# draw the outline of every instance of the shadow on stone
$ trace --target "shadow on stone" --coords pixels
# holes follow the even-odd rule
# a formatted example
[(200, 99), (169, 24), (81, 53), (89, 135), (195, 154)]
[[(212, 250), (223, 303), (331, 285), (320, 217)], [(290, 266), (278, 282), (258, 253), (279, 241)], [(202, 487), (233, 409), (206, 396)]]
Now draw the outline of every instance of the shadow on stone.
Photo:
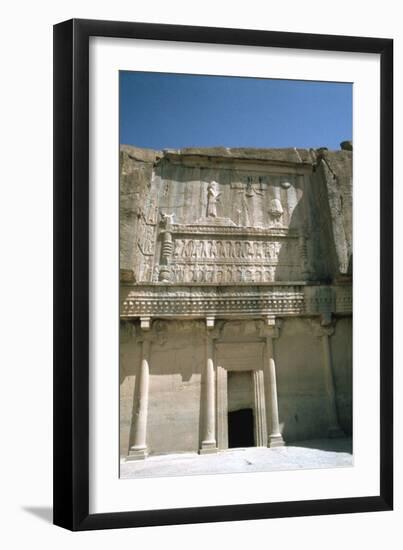
[(291, 442), (287, 442), (287, 446), (291, 447), (295, 447), (315, 449), (324, 451), (335, 452), (340, 452), (352, 454), (353, 450), (352, 442), (352, 438), (337, 438), (333, 439), (318, 439), (312, 440)]

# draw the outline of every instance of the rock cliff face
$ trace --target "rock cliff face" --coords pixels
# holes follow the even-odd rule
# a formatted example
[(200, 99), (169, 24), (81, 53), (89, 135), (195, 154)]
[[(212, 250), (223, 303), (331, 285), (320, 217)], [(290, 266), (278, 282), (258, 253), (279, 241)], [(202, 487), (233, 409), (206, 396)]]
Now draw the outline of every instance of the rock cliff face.
[(351, 328), (352, 204), (352, 151), (348, 143), (341, 150), (192, 148), (158, 151), (122, 146), (120, 152), (120, 189), (121, 410), (121, 455), (142, 459), (149, 453), (190, 451), (213, 452), (230, 446), (230, 413), (245, 407), (253, 424), (247, 437), (257, 446), (273, 446), (291, 441), (332, 436), (352, 430), (352, 332)]
[(347, 150), (340, 151), (323, 151), (318, 154), (316, 175), (318, 179), (317, 188), (323, 189), (322, 199), (323, 211), (322, 227), (327, 225), (329, 229), (327, 242), (329, 249), (334, 255), (333, 259), (329, 261), (329, 271), (332, 276), (352, 274), (352, 156), (352, 152)]

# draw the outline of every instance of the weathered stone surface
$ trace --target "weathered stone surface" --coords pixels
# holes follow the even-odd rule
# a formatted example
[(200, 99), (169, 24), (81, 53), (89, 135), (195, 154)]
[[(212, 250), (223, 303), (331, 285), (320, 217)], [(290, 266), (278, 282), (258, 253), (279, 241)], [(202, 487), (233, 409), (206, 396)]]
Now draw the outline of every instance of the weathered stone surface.
[(303, 149), (289, 148), (278, 149), (238, 148), (213, 147), (211, 148), (185, 148), (176, 150), (172, 149), (168, 149), (164, 150), (164, 154), (169, 158), (176, 156), (198, 156), (209, 157), (210, 159), (220, 158), (218, 159), (251, 160), (257, 160), (288, 163), (293, 164), (298, 164), (312, 161), (308, 150)]
[(273, 446), (298, 440), (325, 437), (331, 433), (351, 434), (352, 387), (351, 284), (352, 262), (352, 153), (346, 145), (339, 151), (304, 149), (187, 148), (179, 150), (152, 151), (122, 145), (120, 161), (121, 179), (120, 224), (121, 334), (121, 455), (135, 457), (168, 452), (214, 452), (228, 448), (228, 412), (244, 407), (253, 409), (253, 438), (256, 446)]
[(341, 151), (325, 151), (318, 156), (314, 181), (317, 188), (321, 188), (316, 194), (318, 205), (318, 212), (323, 234), (322, 242), (328, 261), (328, 275), (334, 278), (340, 275), (352, 274), (352, 152), (347, 150)]

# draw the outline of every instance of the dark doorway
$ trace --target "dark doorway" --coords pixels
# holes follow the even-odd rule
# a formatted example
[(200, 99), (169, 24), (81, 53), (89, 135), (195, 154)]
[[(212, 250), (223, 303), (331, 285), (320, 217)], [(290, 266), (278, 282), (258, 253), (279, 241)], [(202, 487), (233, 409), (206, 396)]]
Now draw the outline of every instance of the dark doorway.
[(253, 413), (252, 408), (247, 408), (236, 411), (228, 412), (228, 444), (229, 448), (246, 447), (252, 447), (255, 445), (254, 440)]

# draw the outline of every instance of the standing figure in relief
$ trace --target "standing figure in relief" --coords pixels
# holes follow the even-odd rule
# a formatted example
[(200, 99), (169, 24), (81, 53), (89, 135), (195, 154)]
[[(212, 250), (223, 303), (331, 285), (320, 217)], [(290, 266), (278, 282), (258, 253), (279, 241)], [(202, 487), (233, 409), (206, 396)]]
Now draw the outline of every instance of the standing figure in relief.
[(200, 242), (202, 242), (201, 257), (204, 258), (208, 258), (209, 256), (208, 246), (208, 242), (204, 240)]
[(217, 203), (221, 194), (217, 190), (217, 182), (213, 181), (209, 183), (207, 191), (207, 211), (206, 213), (207, 217), (217, 217)]
[(214, 259), (217, 257), (217, 253), (218, 253), (217, 249), (217, 245), (215, 240), (211, 241), (208, 242), (211, 242), (210, 255), (211, 258)]
[(184, 251), (185, 245), (185, 241), (181, 239), (175, 239), (175, 243), (174, 256), (176, 258), (178, 258), (182, 257)]
[(152, 278), (152, 282), (158, 282), (159, 278), (159, 265), (155, 265), (153, 272)]
[(195, 256), (198, 260), (199, 259), (202, 257), (203, 245), (204, 241), (200, 240), (196, 240), (198, 241), (195, 241)]
[(217, 252), (218, 258), (226, 258), (226, 252), (224, 242), (220, 240), (219, 242), (218, 240), (216, 245), (217, 247)]
[(256, 241), (253, 243), (254, 247), (254, 255), (256, 259), (262, 259), (263, 255), (263, 243), (259, 241)]
[(194, 257), (193, 256), (194, 244), (193, 240), (189, 240), (185, 241), (184, 249), (182, 255), (183, 257), (188, 258)]
[(245, 242), (246, 250), (246, 254), (249, 259), (253, 258), (254, 254), (253, 242), (249, 241), (247, 241)]
[(236, 253), (235, 242), (233, 241), (228, 240), (227, 243), (228, 251), (228, 255), (226, 255), (230, 258), (236, 258)]
[(154, 238), (153, 240), (154, 234), (154, 227), (152, 226), (146, 225), (145, 228), (143, 246), (144, 253), (148, 255), (153, 253), (154, 249)]
[(176, 276), (175, 281), (178, 282), (183, 282), (184, 280), (184, 266), (182, 265), (178, 265), (176, 268)]

